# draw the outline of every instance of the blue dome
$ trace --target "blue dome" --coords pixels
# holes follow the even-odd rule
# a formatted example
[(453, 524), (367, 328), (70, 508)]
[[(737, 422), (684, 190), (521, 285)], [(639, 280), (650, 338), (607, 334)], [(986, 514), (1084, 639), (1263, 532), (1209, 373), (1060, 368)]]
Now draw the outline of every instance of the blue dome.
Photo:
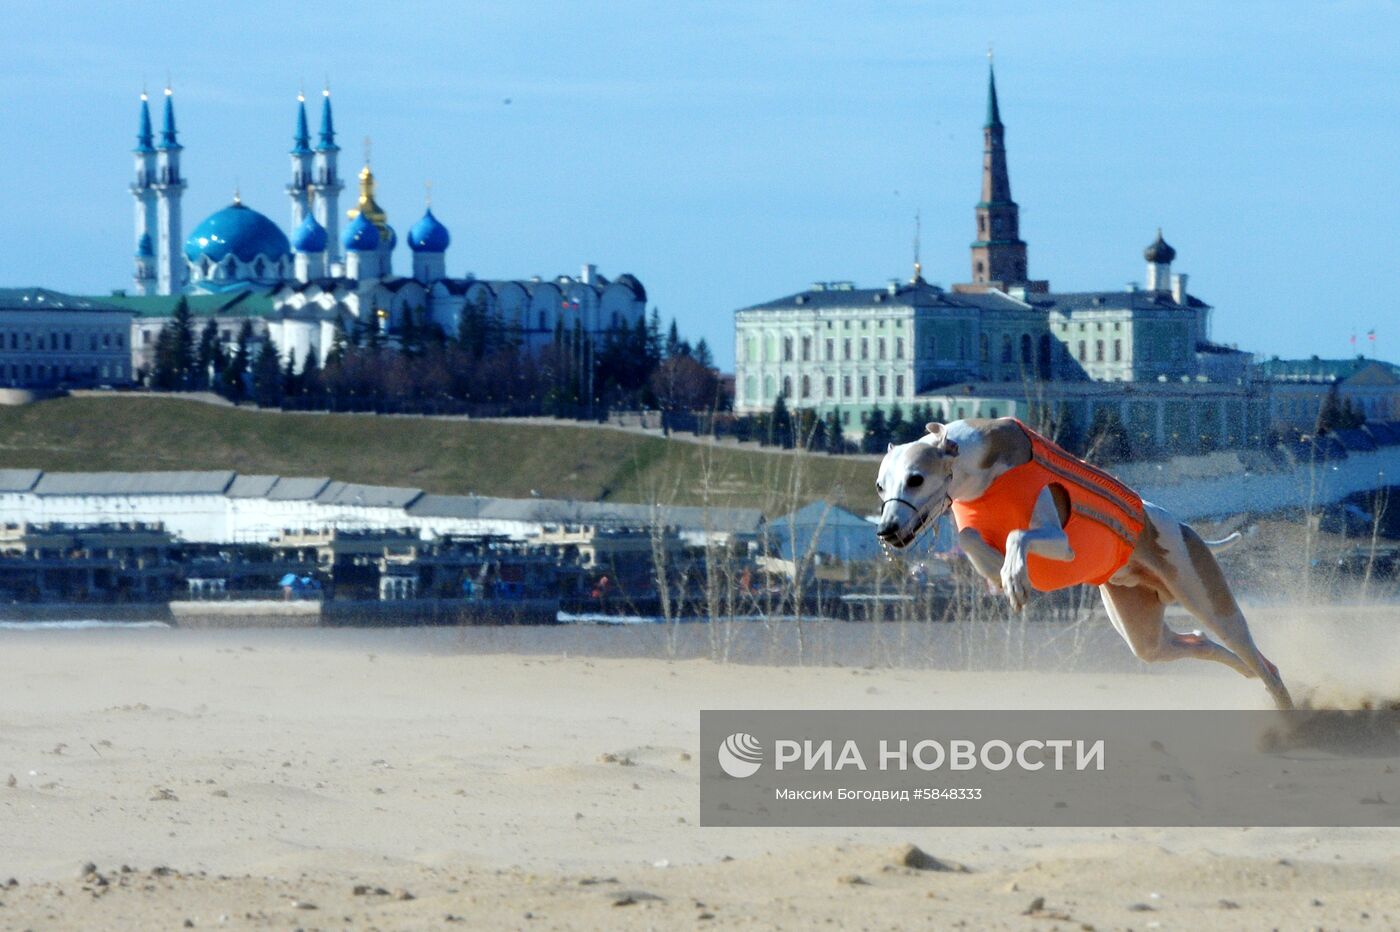
[(362, 214), (358, 214), (347, 227), (342, 237), (342, 242), (345, 249), (355, 251), (375, 251), (379, 246), (380, 238), (377, 226)]
[(423, 216), (409, 231), (408, 242), (411, 249), (416, 252), (444, 253), (450, 244), (450, 235), (448, 230), (433, 214), (429, 208)]
[(272, 260), (279, 260), (290, 252), (289, 240), (276, 224), (264, 215), (236, 201), (230, 205), (209, 216), (196, 227), (185, 242), (185, 254), (190, 261), (197, 262), (206, 258), (214, 262), (222, 261), (227, 255), (232, 254), (245, 263), (260, 255)]
[(312, 213), (308, 212), (303, 222), (294, 233), (293, 240), (293, 248), (300, 253), (317, 253), (325, 251), (328, 239), (327, 232)]

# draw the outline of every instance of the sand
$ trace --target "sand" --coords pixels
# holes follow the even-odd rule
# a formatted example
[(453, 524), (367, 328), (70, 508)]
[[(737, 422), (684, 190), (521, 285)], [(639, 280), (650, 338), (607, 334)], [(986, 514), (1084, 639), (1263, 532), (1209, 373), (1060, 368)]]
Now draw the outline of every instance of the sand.
[[(1220, 667), (1187, 663), (1141, 670), (1116, 655), (1108, 670), (1048, 673), (721, 664), (701, 659), (576, 656), (588, 638), (575, 632), (531, 632), (527, 644), (456, 631), (0, 631), (0, 928), (636, 928), (1383, 929), (1400, 927), (1400, 832), (1329, 829), (712, 829), (696, 825), (698, 713), (701, 708), (1264, 708), (1264, 690)], [(966, 873), (918, 870), (899, 864), (907, 844), (968, 868)], [(609, 632), (608, 643), (658, 643), (656, 633)]]

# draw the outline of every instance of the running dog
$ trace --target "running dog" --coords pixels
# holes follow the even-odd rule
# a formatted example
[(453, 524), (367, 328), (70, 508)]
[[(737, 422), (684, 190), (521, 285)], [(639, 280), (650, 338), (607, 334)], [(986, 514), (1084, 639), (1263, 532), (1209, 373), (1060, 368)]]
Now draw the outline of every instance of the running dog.
[[(889, 449), (880, 466), (876, 487), (882, 501), (877, 536), (889, 547), (904, 549), (950, 507), (958, 529), (957, 542), (977, 571), (1005, 595), (1014, 611), (1021, 611), (1033, 590), (1051, 591), (1082, 583), (1097, 586), (1114, 627), (1140, 659), (1151, 662), (1196, 658), (1224, 663), (1245, 676), (1262, 680), (1278, 709), (1292, 708), (1292, 700), (1277, 670), (1259, 651), (1211, 549), (1237, 541), (1239, 534), (1211, 544), (1160, 507), (1146, 502), (1119, 480), (1073, 456), (1014, 418), (928, 423), (926, 437)], [(1164, 622), (1166, 605), (1179, 601), (1218, 641), (1202, 633), (1177, 633)]]

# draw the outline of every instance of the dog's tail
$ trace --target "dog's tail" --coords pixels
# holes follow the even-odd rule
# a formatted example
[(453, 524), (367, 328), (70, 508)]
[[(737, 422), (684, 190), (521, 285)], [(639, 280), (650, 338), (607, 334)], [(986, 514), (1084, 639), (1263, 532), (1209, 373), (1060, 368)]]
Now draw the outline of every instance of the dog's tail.
[(1242, 536), (1240, 532), (1236, 531), (1224, 538), (1214, 541), (1203, 541), (1212, 553), (1219, 553), (1231, 548), (1241, 540)]

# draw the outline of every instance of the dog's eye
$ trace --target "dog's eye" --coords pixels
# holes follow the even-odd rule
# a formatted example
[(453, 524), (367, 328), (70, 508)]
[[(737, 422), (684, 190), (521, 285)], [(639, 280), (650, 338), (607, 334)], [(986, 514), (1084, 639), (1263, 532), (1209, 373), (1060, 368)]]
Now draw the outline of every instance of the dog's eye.
[(911, 488), (916, 488), (922, 485), (924, 480), (923, 476), (916, 474), (911, 474), (906, 481), (906, 487)]
[(878, 493), (883, 493), (883, 485), (881, 482), (877, 481), (875, 485), (876, 489)]

